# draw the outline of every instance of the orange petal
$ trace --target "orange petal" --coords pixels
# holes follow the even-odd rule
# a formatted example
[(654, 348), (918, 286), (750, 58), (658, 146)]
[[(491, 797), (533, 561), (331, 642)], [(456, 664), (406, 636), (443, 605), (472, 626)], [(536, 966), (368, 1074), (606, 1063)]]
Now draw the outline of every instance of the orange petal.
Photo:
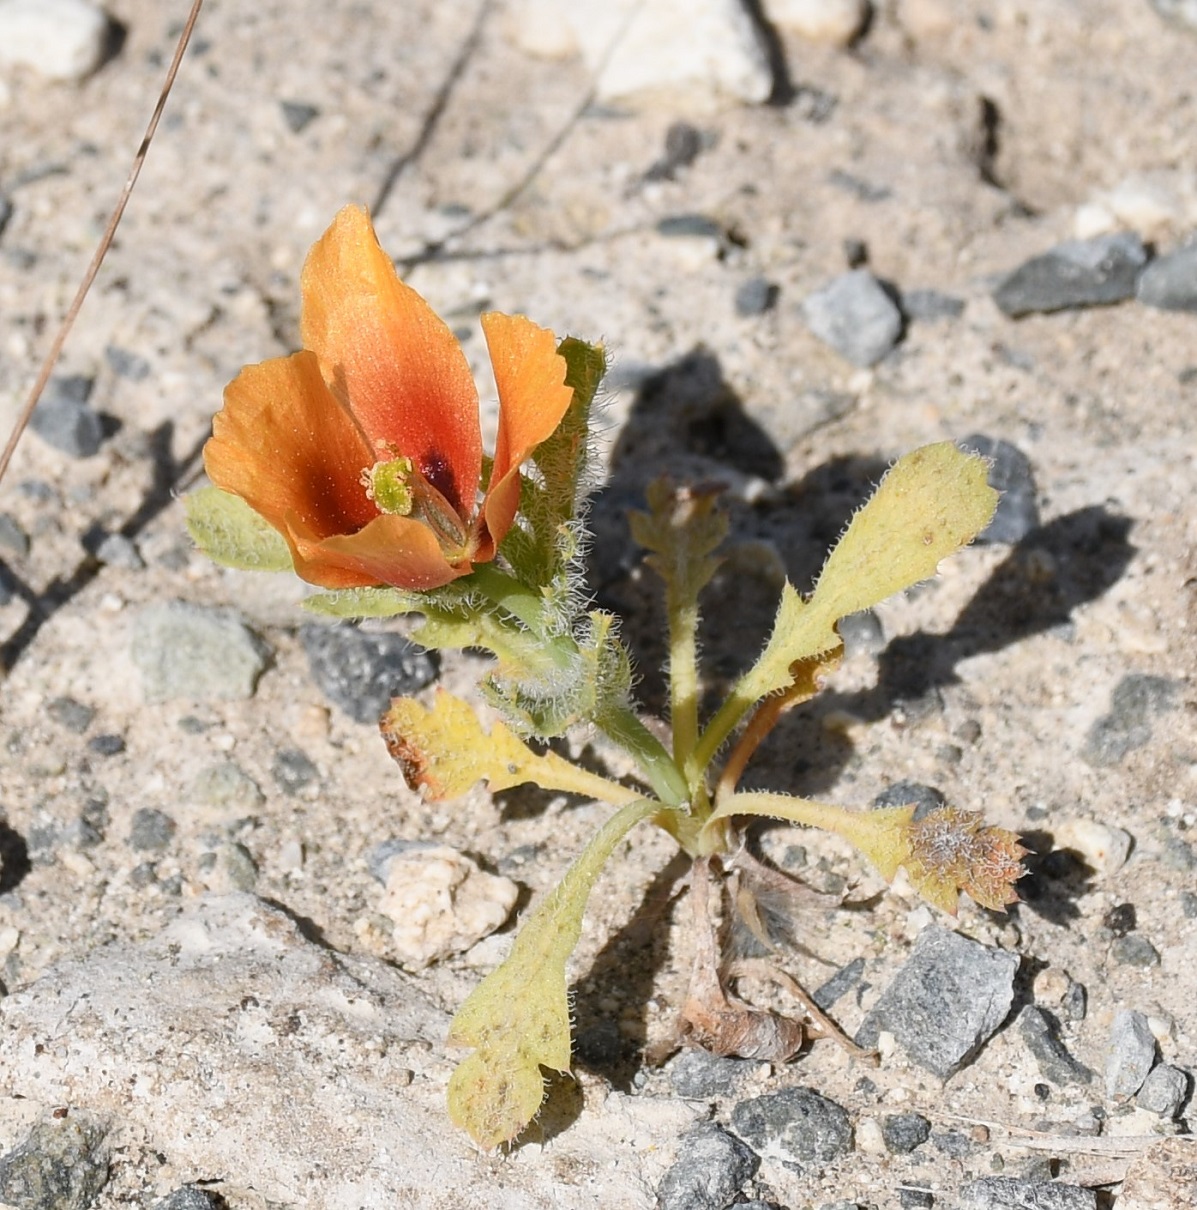
[(303, 301), (301, 327), (304, 346), (316, 354), (328, 385), (356, 417), (370, 441), (391, 443), (395, 454), (410, 457), (464, 518), (472, 514), (482, 465), (477, 393), (466, 357), (450, 330), (417, 293), (398, 279), (392, 262), (379, 245), (366, 210), (351, 205), (342, 209), (308, 256), (302, 275)]
[(374, 461), (370, 448), (351, 417), (328, 391), (314, 354), (303, 352), (245, 367), (224, 392), (224, 407), (213, 419), (213, 436), (205, 445), (203, 462), (214, 485), (237, 495), (286, 537), (291, 529), (287, 518), (295, 517), (306, 532), (317, 537), (356, 531), (379, 514), (360, 483), (361, 470)]
[(294, 533), (296, 571), (306, 580), (327, 587), (382, 585), (413, 591), (432, 590), (469, 573), (472, 568), (468, 562), (456, 567), (447, 561), (431, 529), (414, 518), (393, 515), (378, 516), (359, 532), (310, 541)]
[(567, 371), (565, 360), (556, 352), (557, 342), (553, 333), (532, 323), (526, 317), (492, 313), (483, 315), (481, 321), (492, 363), (500, 404), (498, 433), (491, 480), (483, 510), (487, 529), (495, 547), (500, 543), (511, 526), (518, 507), (520, 482), (518, 469), (535, 448), (556, 430), (574, 395), (564, 381)]

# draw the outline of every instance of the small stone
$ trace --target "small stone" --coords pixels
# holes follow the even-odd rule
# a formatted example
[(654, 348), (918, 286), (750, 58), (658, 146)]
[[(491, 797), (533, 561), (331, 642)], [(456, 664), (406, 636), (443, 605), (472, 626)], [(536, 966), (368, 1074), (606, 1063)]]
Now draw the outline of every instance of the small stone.
[(973, 451), (992, 461), (987, 476), (988, 485), (1002, 493), (992, 521), (975, 541), (981, 543), (1017, 543), (1040, 524), (1036, 486), (1030, 461), (1026, 454), (1010, 442), (974, 433), (957, 444), (961, 449)]
[(135, 543), (125, 535), (118, 533), (112, 533), (103, 537), (96, 547), (95, 554), (101, 563), (131, 571), (143, 570), (145, 564)]
[(1121, 232), (1086, 240), (1065, 241), (1046, 253), (1026, 261), (1003, 280), (992, 294), (1003, 313), (1015, 318), (1032, 313), (1043, 313), (1120, 302), (1134, 295), (1139, 275), (1148, 260), (1148, 253), (1140, 237), (1132, 232)]
[(108, 345), (105, 349), (105, 360), (114, 373), (130, 381), (137, 382), (143, 381), (150, 376), (152, 369), (150, 362), (140, 355), (113, 345)]
[(908, 320), (920, 322), (933, 322), (943, 319), (953, 319), (963, 315), (966, 303), (961, 299), (936, 290), (923, 288), (904, 291), (901, 295), (901, 310)]
[(870, 17), (870, 5), (868, 0), (765, 0), (763, 6), (765, 14), (770, 23), (782, 29), (791, 31), (808, 40), (846, 47), (863, 31)]
[(752, 1060), (717, 1056), (703, 1050), (686, 1048), (677, 1054), (665, 1067), (666, 1074), (674, 1090), (679, 1096), (698, 1099), (733, 1095), (749, 1073), (762, 1070), (766, 1065)]
[(1129, 903), (1121, 903), (1110, 909), (1102, 918), (1102, 924), (1116, 937), (1122, 937), (1135, 930), (1137, 922), (1137, 915), (1134, 905)]
[[(14, 211), (13, 205), (7, 197), (0, 195), (0, 237), (2, 237)], [(0, 88), (0, 107), (3, 107), (5, 94), (2, 88)]]
[(168, 847), (177, 829), (175, 821), (166, 813), (154, 808), (144, 807), (138, 809), (133, 816), (128, 842), (129, 847), (136, 851), (160, 851)]
[(844, 643), (846, 657), (859, 655), (877, 655), (886, 648), (887, 640), (883, 626), (877, 614), (870, 608), (838, 619), (836, 629)]
[(258, 867), (247, 847), (239, 842), (229, 842), (220, 846), (215, 855), (215, 860), (205, 874), (205, 883), (209, 890), (218, 894), (227, 894), (237, 892), (251, 892), (256, 885), (259, 873)]
[(909, 1154), (928, 1140), (931, 1132), (930, 1121), (918, 1113), (913, 1111), (887, 1115), (883, 1118), (881, 1123), (882, 1135), (886, 1148), (893, 1154)]
[(1116, 1014), (1109, 1038), (1104, 1076), (1107, 1095), (1113, 1100), (1126, 1101), (1140, 1089), (1155, 1061), (1156, 1043), (1147, 1018), (1143, 1013), (1133, 1010), (1121, 1010)]
[(1110, 954), (1113, 961), (1123, 965), (1144, 969), (1156, 966), (1160, 961), (1159, 952), (1148, 939), (1137, 933), (1117, 938), (1111, 946)]
[(280, 107), (284, 121), (290, 131), (295, 134), (299, 134), (320, 115), (320, 109), (313, 105), (301, 102), (289, 101), (280, 101)]
[(152, 1210), (218, 1210), (224, 1203), (216, 1194), (193, 1185), (183, 1185), (155, 1203)]
[(742, 318), (756, 317), (774, 308), (779, 292), (777, 286), (763, 277), (757, 276), (744, 281), (736, 290), (734, 304), (736, 314)]
[(1132, 836), (1122, 829), (1089, 818), (1064, 819), (1054, 830), (1053, 843), (1055, 850), (1077, 854), (1091, 870), (1108, 877), (1122, 869), (1128, 859), (1134, 844)]
[(671, 124), (666, 132), (663, 155), (645, 172), (645, 181), (672, 180), (680, 169), (687, 167), (695, 161), (705, 145), (702, 133), (697, 127), (683, 121), (676, 121)]
[(254, 812), (264, 804), (265, 796), (256, 782), (233, 761), (220, 761), (202, 769), (191, 783), (188, 796), (195, 803), (242, 815)]
[(1129, 753), (1146, 745), (1152, 734), (1151, 717), (1175, 708), (1178, 696), (1179, 683), (1171, 679), (1147, 674), (1128, 674), (1119, 681), (1112, 694), (1110, 712), (1095, 722), (1088, 733), (1080, 758), (1096, 768), (1110, 767), (1119, 764)]
[(1136, 1105), (1143, 1109), (1153, 1112), (1168, 1120), (1174, 1119), (1178, 1114), (1188, 1095), (1190, 1083), (1189, 1074), (1180, 1068), (1167, 1064), (1159, 1064), (1151, 1070), (1135, 1097)]
[(996, 1177), (984, 1177), (966, 1183), (961, 1187), (959, 1210), (1097, 1210), (1096, 1193), (1080, 1186), (1022, 1178)]
[(19, 523), (10, 513), (0, 513), (0, 547), (22, 558), (28, 555), (30, 548), (30, 539)]
[(52, 720), (75, 734), (83, 734), (88, 728), (95, 717), (95, 709), (68, 696), (53, 698), (46, 706), (46, 712)]
[(868, 269), (856, 269), (840, 276), (806, 298), (802, 307), (806, 322), (812, 333), (853, 364), (863, 368), (871, 366), (887, 355), (897, 343), (902, 333), (902, 316), (896, 304), (876, 277)]
[(94, 737), (87, 743), (88, 750), (98, 755), (107, 757), (118, 755), (126, 750), (126, 741), (122, 735), (111, 733), (105, 733)]
[(518, 897), (519, 886), (510, 879), (486, 873), (471, 858), (445, 845), (409, 849), (391, 857), (385, 891), (377, 909), (394, 923), (392, 945), (399, 962), (419, 969), (443, 958), (465, 951), (506, 923)]
[(99, 1121), (77, 1109), (62, 1109), (35, 1125), (22, 1143), (0, 1159), (0, 1203), (22, 1210), (86, 1210), (108, 1181), (109, 1164), (104, 1147), (106, 1129)]
[(930, 1189), (913, 1186), (901, 1186), (897, 1189), (900, 1207), (904, 1210), (927, 1210), (934, 1205), (934, 1196)]
[(703, 1123), (679, 1138), (678, 1158), (662, 1177), (657, 1190), (657, 1210), (725, 1210), (745, 1183), (755, 1175), (760, 1165), (760, 1159), (754, 1151), (715, 1123)]
[(1013, 954), (988, 948), (957, 933), (931, 925), (920, 932), (909, 958), (863, 1021), (856, 1035), (857, 1044), (873, 1047), (882, 1029), (891, 1033), (914, 1062), (944, 1079), (963, 1068), (1005, 1019), (1013, 1000), (1013, 982), (1019, 959)]
[(293, 797), (298, 794), (306, 787), (316, 782), (319, 778), (319, 769), (301, 749), (289, 748), (278, 752), (272, 765), (271, 772), (276, 784), (285, 795)]
[(346, 624), (332, 625), (312, 623), (301, 627), (299, 632), (313, 678), (327, 697), (357, 722), (375, 725), (388, 708), (393, 697), (412, 694), (435, 679), (439, 666), (437, 657), (401, 635), (394, 633), (367, 631)]
[(1161, 16), (1183, 27), (1197, 30), (1197, 0), (1151, 0), (1152, 5)]
[(1182, 891), (1180, 895), (1180, 902), (1183, 915), (1188, 919), (1197, 919), (1197, 893), (1190, 891)]
[(1159, 309), (1197, 313), (1197, 240), (1184, 247), (1157, 259), (1145, 268), (1138, 282), (1137, 297), (1142, 303)]
[(1040, 1073), (1045, 1079), (1058, 1086), (1069, 1085), (1084, 1085), (1091, 1082), (1093, 1073), (1070, 1054), (1058, 1037), (1056, 1025), (1048, 1014), (1036, 1006), (1028, 1005), (1023, 1008), (1018, 1018), (1019, 1033), (1035, 1060)]
[(71, 457), (86, 458), (95, 455), (101, 446), (105, 433), (102, 417), (87, 404), (95, 379), (82, 376), (57, 376), (51, 379), (29, 422), (33, 430), (50, 445)]
[(734, 1108), (731, 1127), (760, 1154), (797, 1166), (798, 1171), (818, 1171), (852, 1148), (852, 1127), (846, 1111), (836, 1103), (808, 1088), (795, 1087), (743, 1101)]
[(139, 864), (129, 873), (129, 885), (136, 889), (143, 889), (154, 884), (157, 880), (157, 868), (155, 863), (147, 861)]
[(886, 809), (915, 804), (913, 821), (920, 821), (933, 812), (947, 805), (947, 798), (938, 788), (914, 781), (902, 780), (891, 784), (873, 799), (872, 809)]
[(141, 674), (146, 699), (152, 702), (175, 699), (206, 700), (250, 699), (269, 658), (269, 650), (234, 610), (205, 607), (179, 601), (147, 606), (138, 613), (132, 633), (132, 657)]
[(62, 80), (79, 80), (96, 70), (104, 61), (110, 35), (108, 19), (102, 11), (84, 0), (0, 0), (0, 66), (27, 66), (48, 78)]

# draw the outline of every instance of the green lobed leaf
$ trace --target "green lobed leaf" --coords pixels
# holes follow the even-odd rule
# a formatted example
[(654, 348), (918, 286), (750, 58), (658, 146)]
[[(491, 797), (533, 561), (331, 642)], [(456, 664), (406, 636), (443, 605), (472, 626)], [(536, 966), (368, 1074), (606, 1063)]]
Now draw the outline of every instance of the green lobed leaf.
[(284, 538), (238, 496), (210, 486), (191, 493), (184, 500), (188, 530), (199, 548), (216, 562), (233, 568), (266, 571), (293, 570), (292, 556)]
[(353, 619), (362, 618), (387, 618), (425, 609), (425, 603), (418, 595), (387, 587), (380, 586), (338, 590), (313, 594), (303, 600), (302, 607), (310, 612), (324, 616)]
[(578, 940), (587, 898), (605, 862), (631, 827), (660, 810), (658, 802), (638, 801), (623, 807), (599, 830), (556, 887), (524, 922), (507, 959), (474, 990), (453, 1019), (448, 1042), (476, 1049), (455, 1070), (448, 1088), (449, 1117), (487, 1150), (515, 1138), (537, 1114), (545, 1093), (541, 1067), (567, 1072), (572, 1054), (566, 964)]

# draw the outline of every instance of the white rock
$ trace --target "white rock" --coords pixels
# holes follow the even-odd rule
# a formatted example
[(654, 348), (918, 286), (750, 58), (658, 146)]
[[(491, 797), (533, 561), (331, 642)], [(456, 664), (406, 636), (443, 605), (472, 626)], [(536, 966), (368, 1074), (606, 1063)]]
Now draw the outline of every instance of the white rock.
[(28, 67), (47, 77), (65, 80), (81, 79), (97, 68), (103, 60), (108, 34), (108, 19), (101, 10), (83, 0), (0, 0), (0, 65)]
[(740, 0), (560, 0), (587, 66), (595, 73), (596, 96), (603, 101), (643, 92), (681, 91), (712, 103), (718, 96), (753, 103), (765, 102), (774, 87), (768, 54), (760, 32)]
[(1115, 873), (1124, 866), (1129, 856), (1133, 843), (1131, 835), (1122, 829), (1085, 818), (1065, 819), (1053, 829), (1055, 848), (1074, 851), (1096, 872), (1107, 876)]
[(566, 59), (579, 52), (578, 41), (568, 18), (567, 6), (559, 0), (518, 0), (505, 11), (504, 34), (511, 43), (527, 54), (546, 59)]
[[(220, 1192), (235, 1206), (287, 1205), (339, 1210), (451, 1205), (457, 1210), (578, 1210), (599, 1205), (617, 1210), (650, 1210), (654, 1190), (672, 1157), (670, 1146), (628, 1147), (629, 1138), (673, 1139), (694, 1121), (695, 1110), (674, 1098), (612, 1096), (587, 1106), (567, 1130), (517, 1162), (495, 1164), (450, 1123), (444, 1103), (449, 1065), (441, 1047), (449, 1021), (404, 975), (382, 961), (337, 953), (306, 939), (288, 914), (246, 893), (201, 900), (146, 943), (106, 945), (84, 959), (60, 962), (35, 983), (0, 999), (1, 1125), (11, 1124), (14, 1097), (21, 1111), (64, 1104), (109, 1117), (134, 1148), (123, 1156), (130, 1168), (220, 1178)], [(585, 1182), (562, 1182), (562, 1171), (586, 1173)]]
[(518, 886), (512, 880), (483, 872), (472, 859), (447, 846), (415, 847), (390, 859), (385, 892), (378, 910), (393, 921), (392, 950), (403, 964), (418, 968), (471, 948), (476, 942), (494, 932), (506, 921), (518, 897)]
[(870, 7), (868, 0), (764, 0), (765, 15), (772, 24), (784, 30), (789, 30), (806, 39), (840, 46), (847, 45), (862, 31), (869, 17)]

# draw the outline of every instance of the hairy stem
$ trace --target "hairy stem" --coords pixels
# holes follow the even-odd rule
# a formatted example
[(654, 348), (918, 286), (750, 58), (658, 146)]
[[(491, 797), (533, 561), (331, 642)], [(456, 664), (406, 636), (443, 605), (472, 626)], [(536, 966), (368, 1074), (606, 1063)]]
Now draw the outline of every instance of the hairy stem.
[(690, 796), (686, 781), (668, 751), (640, 720), (629, 705), (612, 703), (606, 706), (592, 721), (605, 735), (631, 755), (662, 802), (668, 806), (678, 808), (688, 803)]

